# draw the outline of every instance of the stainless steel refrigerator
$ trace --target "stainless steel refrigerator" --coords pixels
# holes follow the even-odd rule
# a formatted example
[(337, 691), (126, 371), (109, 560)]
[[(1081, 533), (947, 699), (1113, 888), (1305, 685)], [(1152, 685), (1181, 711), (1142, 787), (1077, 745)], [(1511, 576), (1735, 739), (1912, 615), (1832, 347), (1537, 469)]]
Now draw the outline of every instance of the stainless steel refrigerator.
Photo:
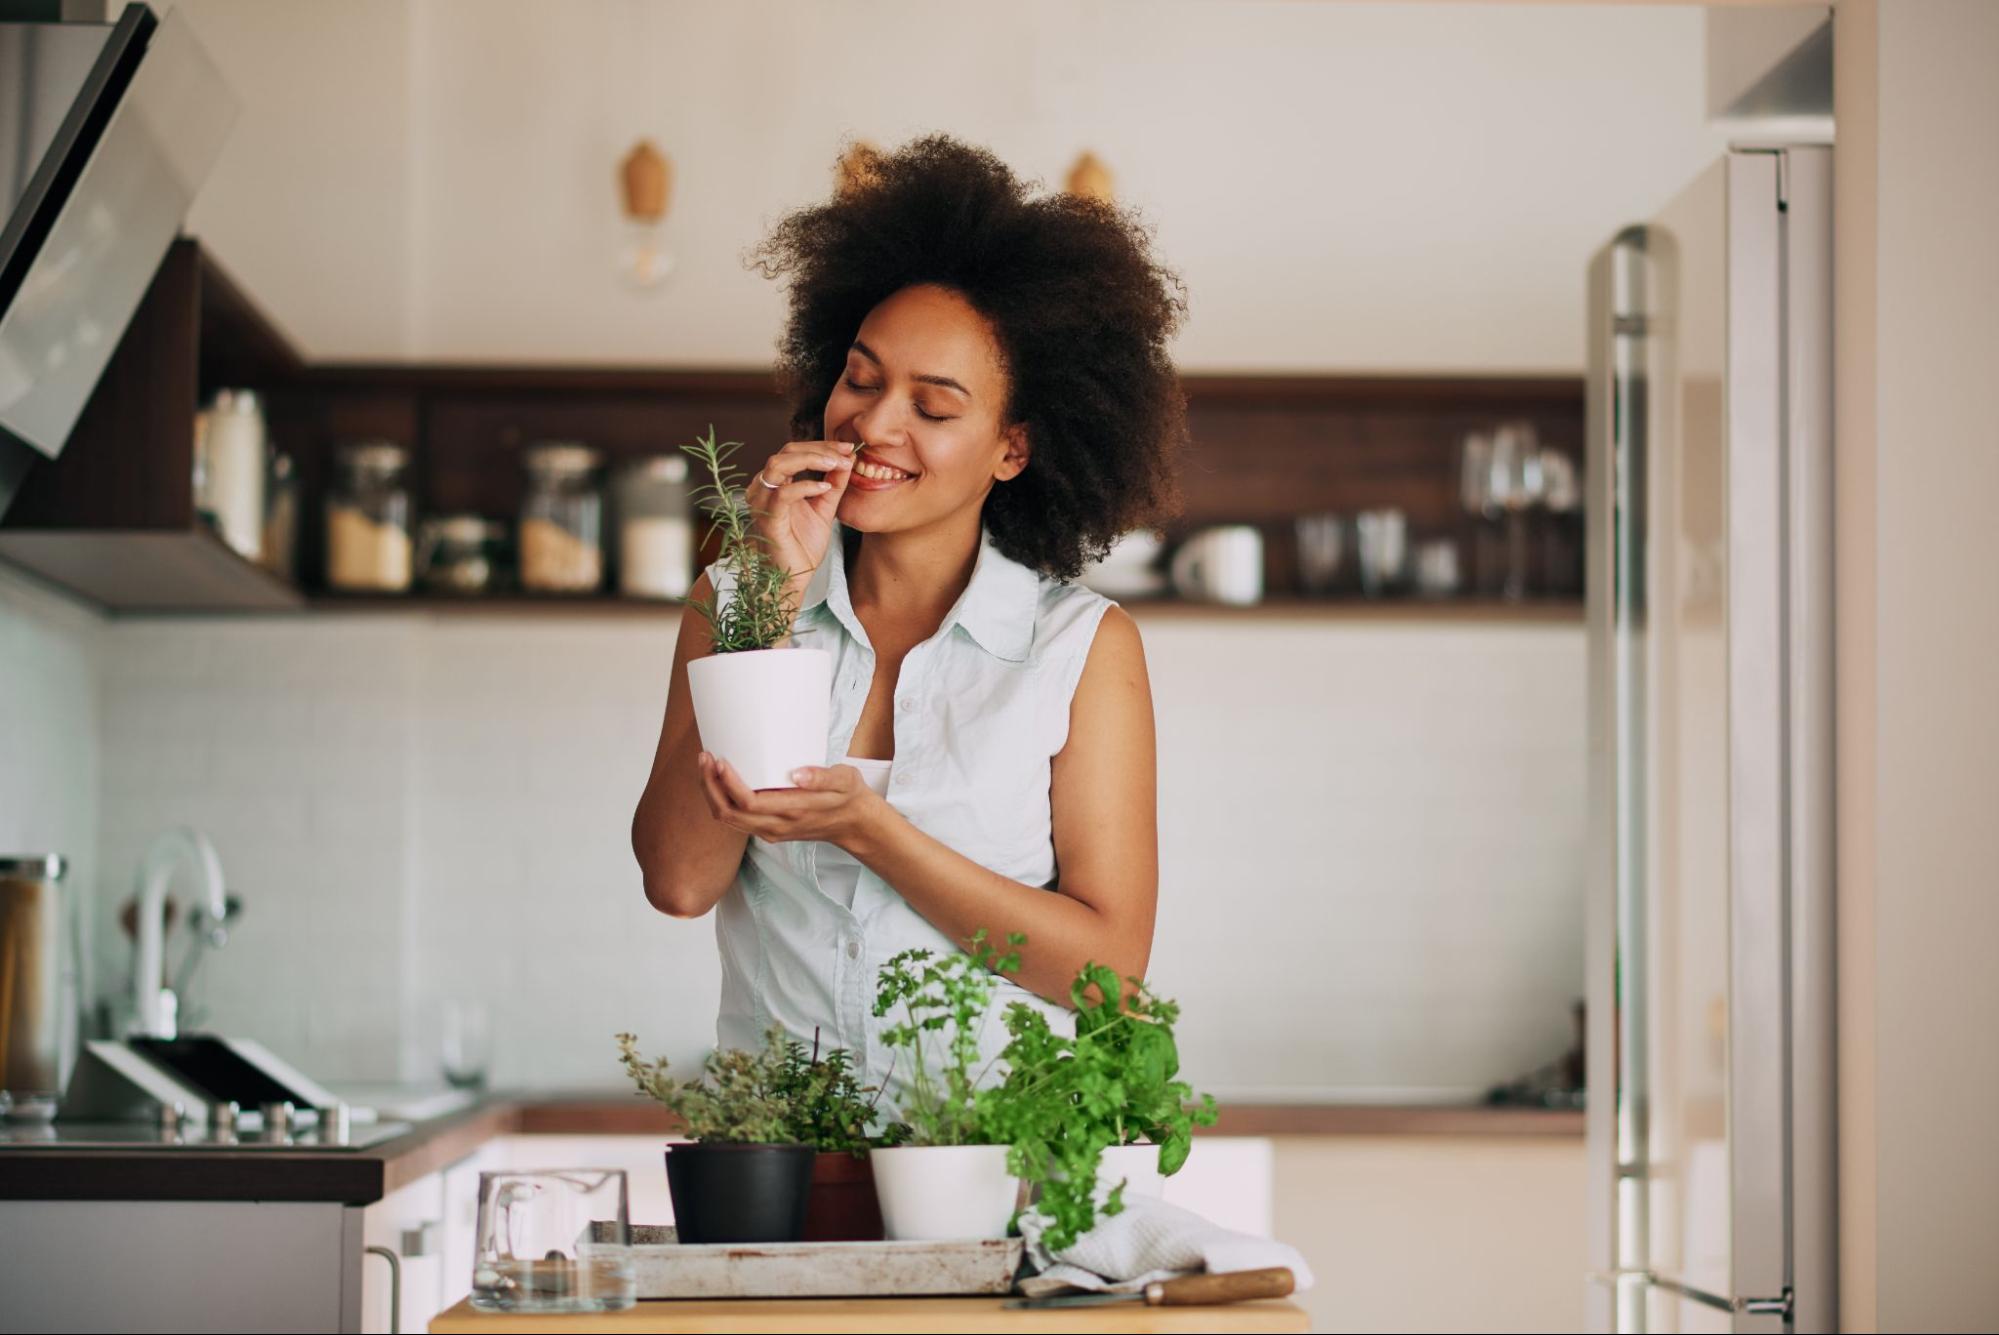
[(1697, 178), (1653, 221), (1622, 231), (1591, 262), (1588, 457), (1590, 852), (1587, 930), (1590, 1200), (1589, 1325), (1603, 1331), (1837, 1329), (1833, 1002), (1831, 543), (1831, 151), (1823, 147), (1737, 148)]

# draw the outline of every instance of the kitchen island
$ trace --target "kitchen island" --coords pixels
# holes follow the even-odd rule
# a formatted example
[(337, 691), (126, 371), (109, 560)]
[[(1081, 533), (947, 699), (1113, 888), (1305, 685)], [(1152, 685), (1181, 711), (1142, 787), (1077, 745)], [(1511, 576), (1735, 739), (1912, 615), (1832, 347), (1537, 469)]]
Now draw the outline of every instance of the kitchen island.
[(1137, 1302), (1080, 1307), (1012, 1309), (1003, 1298), (920, 1298), (646, 1301), (622, 1312), (560, 1316), (477, 1312), (464, 1301), (438, 1316), (428, 1328), (437, 1335), (497, 1335), (523, 1331), (575, 1332), (579, 1335), (637, 1335), (641, 1332), (784, 1332), (788, 1331), (921, 1332), (1302, 1332), (1311, 1328), (1306, 1312), (1287, 1300), (1269, 1300), (1220, 1306), (1149, 1307)]
[[(663, 1223), (671, 1218), (659, 1153), (676, 1128), (659, 1106), (625, 1093), (495, 1096), (356, 1148), (322, 1149), (308, 1145), (232, 1149), (185, 1144), (85, 1146), (50, 1143), (0, 1147), (0, 1329), (244, 1329), (389, 1330), (392, 1265), (400, 1275), (400, 1330), (422, 1330), (466, 1293), (471, 1272), (478, 1181), (481, 1171), (586, 1163), (623, 1167), (630, 1174), (634, 1220)], [(1413, 1184), (1437, 1192), (1446, 1217), (1460, 1222), (1580, 1158), (1581, 1114), (1504, 1108), (1230, 1104), (1175, 1184), (1193, 1190), (1181, 1203), (1227, 1226), (1307, 1244), (1307, 1259), (1346, 1257), (1347, 1274), (1327, 1274), (1301, 1307), (1330, 1301), (1336, 1287), (1342, 1308), (1407, 1302), (1409, 1292), (1389, 1262), (1435, 1234), (1430, 1214), (1384, 1229)], [(1246, 1309), (1196, 1308), (1192, 1327), (1164, 1310), (1005, 1312), (988, 1301), (981, 1307), (926, 1311), (910, 1320), (964, 1319), (963, 1329), (1187, 1329), (1267, 1317)], [(1292, 1177), (1311, 1182), (1310, 1208), (1271, 1198), (1274, 1146), (1293, 1158)], [(690, 1306), (649, 1304), (621, 1320), (709, 1320)], [(1492, 1253), (1494, 1238), (1475, 1230), (1455, 1245), (1466, 1258)], [(764, 1319), (738, 1302), (726, 1307), (730, 1320)], [(1459, 1191), (1470, 1179), (1489, 1184), (1471, 1203)], [(1351, 1252), (1377, 1238), (1376, 1254), (1357, 1262)], [(905, 1309), (866, 1314), (872, 1329)], [(1298, 1325), (1229, 1325), (1229, 1329), (1303, 1329)], [(520, 1319), (461, 1313), (484, 1325)], [(793, 1302), (770, 1319), (803, 1313)]]

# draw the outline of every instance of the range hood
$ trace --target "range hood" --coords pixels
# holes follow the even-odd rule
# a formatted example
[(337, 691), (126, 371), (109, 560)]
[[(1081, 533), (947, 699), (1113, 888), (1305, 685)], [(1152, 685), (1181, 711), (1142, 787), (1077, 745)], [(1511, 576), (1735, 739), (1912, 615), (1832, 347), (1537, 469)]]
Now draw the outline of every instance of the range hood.
[(59, 455), (235, 120), (239, 106), (178, 11), (160, 20), (146, 4), (132, 3), (113, 24), (0, 23), (0, 204), (7, 212), (0, 234), (0, 517), (36, 460)]

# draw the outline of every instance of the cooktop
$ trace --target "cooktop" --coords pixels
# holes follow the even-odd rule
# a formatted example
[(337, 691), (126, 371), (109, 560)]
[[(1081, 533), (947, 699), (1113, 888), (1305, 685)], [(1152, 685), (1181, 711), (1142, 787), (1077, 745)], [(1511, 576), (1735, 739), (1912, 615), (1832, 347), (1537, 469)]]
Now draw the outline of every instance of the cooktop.
[(220, 1134), (196, 1124), (168, 1132), (149, 1122), (58, 1122), (0, 1123), (0, 1148), (58, 1148), (66, 1150), (189, 1150), (209, 1152), (315, 1152), (336, 1153), (360, 1150), (395, 1138), (412, 1129), (406, 1122), (369, 1123), (351, 1126), (345, 1139), (322, 1142), (316, 1128), (306, 1127), (282, 1136), (267, 1138), (254, 1129)]

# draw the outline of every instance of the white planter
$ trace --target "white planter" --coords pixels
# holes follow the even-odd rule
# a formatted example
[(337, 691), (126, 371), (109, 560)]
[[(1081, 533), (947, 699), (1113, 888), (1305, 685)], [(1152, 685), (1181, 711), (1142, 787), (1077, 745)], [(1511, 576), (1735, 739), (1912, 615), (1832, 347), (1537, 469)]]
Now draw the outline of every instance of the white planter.
[(1141, 1197), (1163, 1198), (1166, 1179), (1158, 1167), (1159, 1147), (1153, 1143), (1107, 1147), (1099, 1160), (1095, 1198), (1100, 1206), (1121, 1180), (1125, 1183), (1123, 1200), (1128, 1201)]
[(791, 772), (800, 767), (827, 765), (831, 682), (831, 655), (823, 649), (782, 648), (711, 655), (688, 663), (689, 686), (702, 748), (726, 760), (753, 789), (792, 788)]
[(1007, 1146), (943, 1146), (876, 1149), (870, 1152), (887, 1240), (895, 1241), (1003, 1238), (1016, 1206), (1019, 1183), (1007, 1170)]

